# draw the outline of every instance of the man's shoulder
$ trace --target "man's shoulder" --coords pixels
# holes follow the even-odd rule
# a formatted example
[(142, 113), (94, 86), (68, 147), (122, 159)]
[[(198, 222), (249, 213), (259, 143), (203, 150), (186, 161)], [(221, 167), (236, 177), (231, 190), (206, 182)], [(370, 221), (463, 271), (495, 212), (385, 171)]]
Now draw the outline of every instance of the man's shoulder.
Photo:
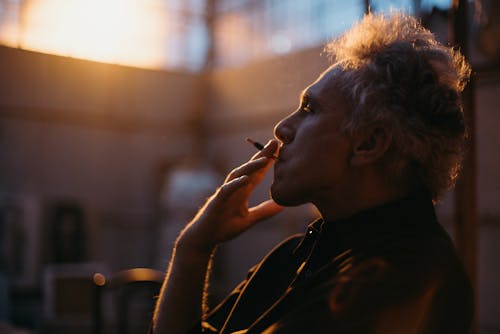
[(277, 244), (274, 248), (269, 251), (259, 263), (255, 269), (260, 269), (264, 266), (268, 266), (278, 262), (289, 262), (286, 260), (292, 260), (293, 258), (295, 249), (297, 248), (303, 238), (304, 234), (295, 234), (285, 239)]
[(274, 252), (278, 250), (289, 250), (293, 251), (298, 245), (302, 239), (303, 239), (304, 235), (303, 233), (298, 233), (288, 237), (277, 244), (270, 252), (270, 253)]

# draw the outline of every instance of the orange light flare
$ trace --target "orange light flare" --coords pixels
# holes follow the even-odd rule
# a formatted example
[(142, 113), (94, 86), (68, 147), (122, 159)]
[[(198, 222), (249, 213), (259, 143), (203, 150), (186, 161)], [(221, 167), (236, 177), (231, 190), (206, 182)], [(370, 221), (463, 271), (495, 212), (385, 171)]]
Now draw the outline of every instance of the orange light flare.
[[(2, 39), (3, 44), (11, 44), (16, 40), (16, 46), (26, 49), (55, 54), (104, 62), (151, 68), (163, 68), (167, 60), (166, 49), (168, 34), (168, 23), (167, 12), (157, 0), (32, 0), (27, 7), (22, 19), (23, 29), (15, 29), (11, 27), (4, 27)], [(17, 31), (18, 37), (5, 36), (6, 32), (14, 35)]]

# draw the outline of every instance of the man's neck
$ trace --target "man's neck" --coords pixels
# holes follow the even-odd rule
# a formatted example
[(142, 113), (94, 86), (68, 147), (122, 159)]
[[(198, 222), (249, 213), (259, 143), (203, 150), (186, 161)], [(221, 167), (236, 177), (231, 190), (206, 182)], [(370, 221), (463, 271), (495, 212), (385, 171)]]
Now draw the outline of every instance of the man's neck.
[(374, 187), (364, 187), (363, 190), (353, 191), (352, 190), (338, 195), (330, 196), (314, 200), (313, 203), (326, 221), (330, 221), (347, 218), (357, 213), (395, 201), (409, 196), (409, 191), (397, 190), (386, 187), (372, 186)]

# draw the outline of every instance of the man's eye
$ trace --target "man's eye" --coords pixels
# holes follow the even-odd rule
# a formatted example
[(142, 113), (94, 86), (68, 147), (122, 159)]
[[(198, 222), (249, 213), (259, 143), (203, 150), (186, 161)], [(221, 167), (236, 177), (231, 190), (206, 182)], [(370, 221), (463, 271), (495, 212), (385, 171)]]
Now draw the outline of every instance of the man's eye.
[(306, 104), (302, 107), (303, 111), (307, 112), (308, 113), (313, 112), (313, 109), (311, 105), (309, 104), (311, 103), (308, 103)]

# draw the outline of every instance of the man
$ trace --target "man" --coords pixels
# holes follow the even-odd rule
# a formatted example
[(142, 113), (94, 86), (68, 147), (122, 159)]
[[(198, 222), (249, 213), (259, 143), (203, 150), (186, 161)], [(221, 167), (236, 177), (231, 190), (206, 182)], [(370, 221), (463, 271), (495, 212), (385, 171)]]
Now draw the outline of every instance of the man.
[[(397, 13), (390, 16), (368, 15), (343, 36), (330, 43), (326, 49), (335, 62), (302, 92), (299, 108), (275, 127), (275, 140), (271, 140), (262, 151), (231, 172), (221, 186), (179, 236), (158, 302), (153, 325), (154, 333), (212, 332), (223, 333), (245, 332), (250, 333), (468, 333), (472, 316), (472, 293), (470, 285), (449, 238), (435, 219), (433, 204), (455, 181), (465, 146), (466, 134), (459, 94), (468, 79), (470, 70), (463, 57), (456, 51), (438, 44), (431, 33), (420, 26), (414, 18)], [(281, 211), (283, 207), (309, 203), (315, 204), (322, 218), (310, 224), (305, 234), (285, 240), (251, 270), (247, 278), (214, 310), (202, 310), (205, 282), (216, 246), (235, 237), (258, 222)], [(252, 208), (247, 206), (249, 195), (274, 163), (274, 178), (271, 188), (272, 199)]]

